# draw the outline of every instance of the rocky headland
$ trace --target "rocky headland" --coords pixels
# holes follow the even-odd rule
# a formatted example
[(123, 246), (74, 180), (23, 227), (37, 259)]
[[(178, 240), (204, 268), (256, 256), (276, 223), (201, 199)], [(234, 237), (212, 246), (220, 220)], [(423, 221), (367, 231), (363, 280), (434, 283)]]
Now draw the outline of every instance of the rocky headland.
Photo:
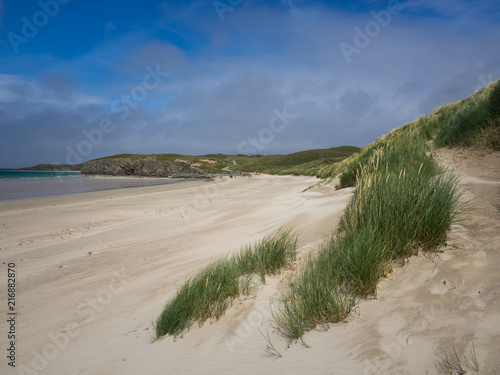
[(173, 161), (159, 160), (153, 156), (138, 159), (132, 158), (109, 158), (92, 160), (85, 162), (80, 174), (89, 175), (127, 176), (150, 177), (175, 177), (179, 175), (203, 175), (204, 173), (186, 161), (178, 160)]

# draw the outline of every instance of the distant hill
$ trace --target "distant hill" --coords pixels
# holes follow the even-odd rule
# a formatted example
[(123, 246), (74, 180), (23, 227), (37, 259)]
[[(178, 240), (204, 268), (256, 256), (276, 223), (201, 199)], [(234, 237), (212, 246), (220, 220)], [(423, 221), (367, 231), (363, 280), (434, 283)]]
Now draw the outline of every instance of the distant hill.
[(325, 149), (317, 149), (302, 151), (286, 155), (271, 155), (263, 156), (257, 155), (252, 157), (245, 163), (240, 163), (232, 169), (244, 172), (260, 172), (272, 174), (310, 175), (316, 174), (322, 167), (340, 162), (353, 154), (359, 152), (359, 148), (352, 146), (342, 146)]
[(323, 167), (343, 160), (359, 150), (359, 148), (352, 146), (342, 146), (326, 149), (317, 149), (298, 152), (286, 155), (247, 155), (239, 154), (235, 155), (215, 154), (210, 154), (198, 156), (175, 154), (151, 154), (147, 155), (137, 154), (119, 154), (92, 160), (83, 164), (82, 174), (129, 175), (160, 177), (171, 176), (177, 174), (214, 174), (236, 172), (254, 172), (278, 174), (314, 175)]
[(49, 170), (54, 171), (52, 170), (59, 171), (79, 171), (83, 168), (83, 164), (68, 165), (69, 164), (37, 164), (37, 165), (30, 167), (19, 168), (21, 169), (19, 170), (36, 170), (47, 171)]

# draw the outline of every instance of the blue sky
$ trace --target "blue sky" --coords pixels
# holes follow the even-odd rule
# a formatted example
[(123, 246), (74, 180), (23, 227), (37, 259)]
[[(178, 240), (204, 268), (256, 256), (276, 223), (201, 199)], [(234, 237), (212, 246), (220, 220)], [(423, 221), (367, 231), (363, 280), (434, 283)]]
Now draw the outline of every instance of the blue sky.
[(500, 78), (500, 5), (497, 1), (427, 0), (353, 1), (247, 0), (139, 1), (50, 0), (32, 1), (0, 0), (0, 168), (19, 167), (42, 163), (73, 163), (117, 153), (251, 153), (272, 154), (345, 145), (365, 146), (379, 136), (444, 104), (466, 97), (489, 82)]

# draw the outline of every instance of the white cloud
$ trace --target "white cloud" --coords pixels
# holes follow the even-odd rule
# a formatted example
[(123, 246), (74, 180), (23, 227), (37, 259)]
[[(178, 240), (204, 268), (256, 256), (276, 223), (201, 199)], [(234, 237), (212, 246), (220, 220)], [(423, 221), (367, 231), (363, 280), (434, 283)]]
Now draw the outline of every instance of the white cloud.
[(115, 24), (113, 20), (110, 20), (106, 22), (105, 29), (105, 33), (108, 34), (115, 30), (116, 30), (116, 28)]
[(97, 105), (104, 104), (105, 100), (97, 96), (75, 93), (76, 84), (66, 77), (62, 75), (40, 75), (37, 80), (31, 80), (27, 79), (22, 75), (16, 75), (0, 74), (0, 108), (12, 104), (34, 105), (36, 109), (41, 106), (66, 108), (92, 104)]

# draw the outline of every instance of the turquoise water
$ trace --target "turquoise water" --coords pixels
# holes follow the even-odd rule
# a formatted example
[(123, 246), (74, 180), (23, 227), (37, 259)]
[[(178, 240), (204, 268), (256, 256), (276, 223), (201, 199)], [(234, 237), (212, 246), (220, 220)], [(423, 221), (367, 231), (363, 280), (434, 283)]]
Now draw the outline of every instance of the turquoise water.
[(166, 178), (110, 177), (87, 177), (79, 175), (79, 172), (35, 171), (0, 170), (0, 201), (4, 200), (48, 196), (82, 193), (106, 190), (161, 185), (182, 182), (180, 179), (174, 180)]
[(79, 172), (53, 171), (31, 171), (9, 170), (0, 170), (0, 180), (6, 180), (13, 181), (23, 179), (42, 179), (58, 177), (61, 178), (66, 178), (77, 177), (79, 174)]

